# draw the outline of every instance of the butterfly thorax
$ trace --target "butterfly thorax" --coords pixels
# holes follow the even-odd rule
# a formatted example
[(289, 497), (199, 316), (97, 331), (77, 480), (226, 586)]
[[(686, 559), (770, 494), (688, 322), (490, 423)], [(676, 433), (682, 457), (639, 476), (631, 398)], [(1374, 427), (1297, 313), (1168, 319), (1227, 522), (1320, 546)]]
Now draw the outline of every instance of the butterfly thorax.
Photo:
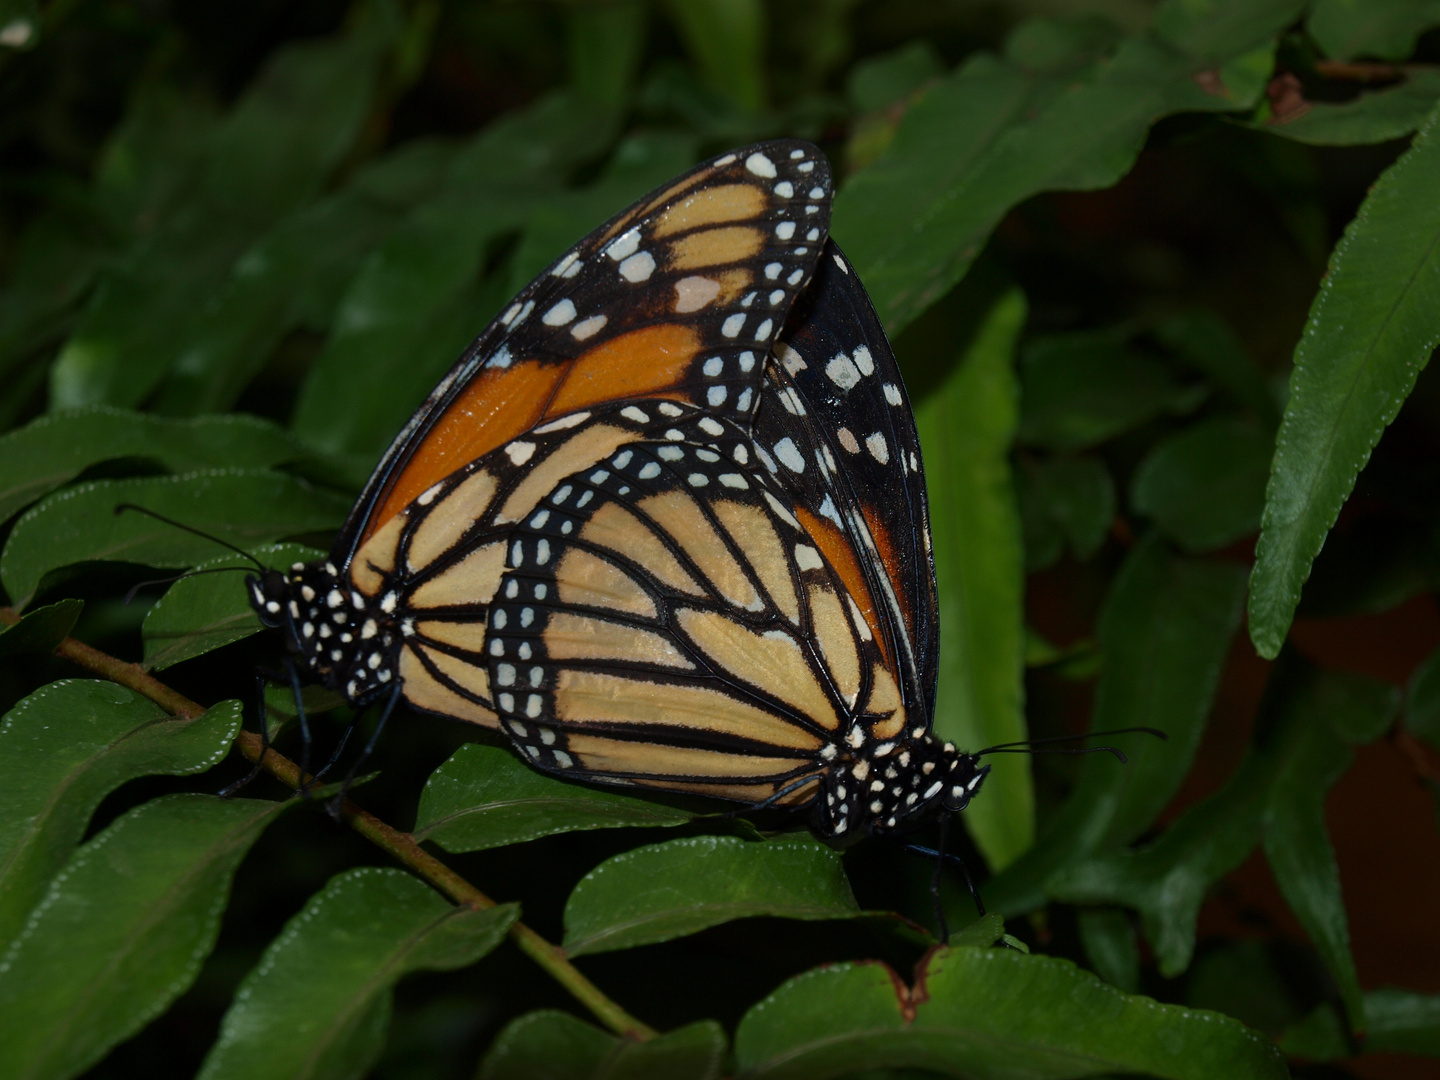
[[(959, 813), (975, 795), (990, 769), (979, 765), (977, 758), (935, 738), (927, 729), (915, 728), (906, 738), (874, 742), (852, 737), (842, 749), (828, 746), (826, 757), (834, 756), (835, 763), (826, 776), (822, 800), (817, 800), (818, 832), (842, 840), (853, 835), (878, 835), (908, 831), (940, 813)], [(852, 729), (852, 736), (864, 730), (858, 726)]]
[(394, 685), (396, 675), (394, 659), (400, 634), (393, 591), (372, 599), (351, 588), (332, 562), (295, 563), (288, 572), (272, 571), (246, 579), (251, 604), (266, 627), (280, 629), (303, 680), (316, 682), (341, 693), (353, 704), (366, 704)]

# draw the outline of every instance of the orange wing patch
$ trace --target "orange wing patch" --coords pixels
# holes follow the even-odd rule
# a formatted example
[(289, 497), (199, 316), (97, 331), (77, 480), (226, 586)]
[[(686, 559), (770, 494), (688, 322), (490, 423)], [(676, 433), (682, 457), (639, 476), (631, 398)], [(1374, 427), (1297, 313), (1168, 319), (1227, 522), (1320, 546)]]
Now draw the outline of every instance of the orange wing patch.
[(564, 372), (563, 366), (528, 359), (504, 369), (487, 369), (476, 375), (435, 424), (385, 493), (379, 511), (372, 516), (358, 544), (362, 544), (428, 488), (464, 466), (524, 433), (539, 422)]
[(569, 367), (544, 412), (545, 417), (557, 417), (583, 408), (624, 398), (656, 395), (679, 384), (701, 348), (700, 335), (691, 325), (661, 324), (635, 330), (606, 341), (578, 357)]
[(849, 542), (837, 528), (804, 507), (795, 506), (795, 514), (810, 537), (836, 572), (858, 608), (888, 664), (892, 662), (886, 649), (886, 641), (880, 630), (880, 619), (862, 569)]

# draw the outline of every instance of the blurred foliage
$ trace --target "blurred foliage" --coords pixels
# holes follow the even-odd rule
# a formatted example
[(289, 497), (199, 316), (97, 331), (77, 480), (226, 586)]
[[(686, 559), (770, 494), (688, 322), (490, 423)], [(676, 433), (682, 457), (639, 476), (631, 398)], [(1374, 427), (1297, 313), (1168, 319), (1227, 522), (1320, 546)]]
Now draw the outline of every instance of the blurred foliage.
[[(1410, 956), (1411, 986), (1372, 985), (1353, 910), (1368, 886), (1398, 918), (1419, 903), (1420, 866), (1395, 865), (1385, 885), (1354, 880), (1326, 798), (1388, 743), (1404, 783), (1440, 794), (1440, 500), (1440, 385), (1423, 372), (1440, 334), (1440, 6), (1432, 0), (335, 0), (184, 5), (163, 0), (0, 0), (0, 576), (8, 601), (0, 664), (0, 1075), (19, 1077), (592, 1077), (1249, 1076), (1377, 1074), (1440, 1056), (1440, 943), (1385, 940)], [(911, 387), (927, 459), (943, 626), (938, 731), (966, 745), (1140, 725), (1165, 728), (1168, 742), (1117, 736), (1128, 759), (1006, 756), (971, 809), (961, 848), (994, 914), (976, 922), (960, 875), (938, 871), (951, 947), (931, 952), (930, 863), (876, 842), (842, 853), (678, 800), (641, 801), (559, 783), (434, 717), (396, 718), (359, 799), (506, 905), (459, 909), (269, 779), (228, 802), (209, 795), (247, 771), (229, 746), (274, 654), (231, 571), (248, 564), (201, 539), (110, 507), (139, 500), (280, 566), (322, 548), (382, 450), (458, 353), (521, 286), (592, 226), (706, 154), (778, 134), (819, 141), (841, 177), (833, 230), (874, 297)], [(606, 994), (665, 1035), (646, 1041), (607, 1031), (504, 938), (517, 919), (572, 952)], [(66, 634), (153, 672), (211, 710), (185, 721), (50, 654)], [(1400, 820), (1377, 813), (1364, 826), (1434, 857), (1438, 813)], [(319, 748), (333, 747), (351, 712), (313, 689), (305, 697)], [(288, 688), (259, 697), (282, 751), (301, 754)], [(1270, 875), (1273, 906), (1233, 908), (1249, 866)], [(1361, 673), (1376, 625), (1411, 649)], [(154, 579), (192, 566), (217, 572), (173, 584)]]

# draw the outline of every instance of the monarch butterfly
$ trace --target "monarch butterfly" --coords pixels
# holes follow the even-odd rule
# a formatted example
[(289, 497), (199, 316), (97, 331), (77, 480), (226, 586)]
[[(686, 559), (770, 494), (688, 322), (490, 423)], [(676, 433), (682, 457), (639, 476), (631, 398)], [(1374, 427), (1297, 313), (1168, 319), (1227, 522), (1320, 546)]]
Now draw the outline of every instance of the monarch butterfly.
[(832, 182), (826, 158), (809, 143), (780, 139), (726, 153), (671, 181), (590, 234), (530, 284), (465, 352), (389, 448), (337, 538), (330, 559), (248, 578), (251, 601), (264, 624), (281, 630), (301, 675), (339, 691), (354, 705), (397, 702), (502, 732), (534, 767), (571, 778), (805, 810), (816, 833), (830, 839), (897, 832), (965, 808), (989, 770), (930, 731), (937, 670), (936, 591), (920, 448), (904, 382), (860, 279), (828, 235)]

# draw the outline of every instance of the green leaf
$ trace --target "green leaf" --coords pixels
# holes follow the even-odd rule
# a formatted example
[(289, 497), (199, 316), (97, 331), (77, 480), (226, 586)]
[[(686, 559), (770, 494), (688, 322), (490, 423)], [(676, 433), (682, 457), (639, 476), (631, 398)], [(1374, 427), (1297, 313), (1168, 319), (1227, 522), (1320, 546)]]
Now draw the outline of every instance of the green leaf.
[(12, 1080), (46, 1080), (76, 1076), (159, 1014), (191, 984), (214, 944), (235, 869), (260, 833), (288, 804), (184, 794), (162, 797), (128, 812), (75, 852), (0, 960), (0, 1013), (6, 1017), (7, 1038), (0, 1041), (0, 1073)]
[(1140, 957), (1137, 936), (1128, 913), (1114, 907), (1085, 907), (1077, 912), (1077, 923), (1085, 955), (1094, 971), (1108, 983), (1128, 993), (1138, 992), (1140, 982)]
[(22, 428), (0, 436), (0, 522), (99, 463), (125, 458), (152, 460), (175, 472), (210, 467), (264, 468), (294, 460), (303, 454), (301, 447), (281, 429), (270, 422), (242, 414), (178, 421), (102, 406), (44, 415)]
[(276, 52), (207, 141), (192, 195), (139, 241), (102, 281), (80, 323), (51, 369), (51, 400), (56, 409), (102, 403), (135, 406), (146, 400), (176, 359), (185, 333), (227, 276), (235, 259), (276, 220), (316, 196), (362, 132), (383, 63), (402, 23), (389, 0), (364, 2), (348, 33), (333, 38), (291, 43)]
[(473, 964), (495, 948), (519, 914), (517, 905), (509, 904), (484, 910), (454, 906), (413, 876), (398, 870), (365, 867), (337, 875), (290, 920), (240, 986), (198, 1076), (202, 1080), (341, 1080), (366, 1075), (383, 1049), (392, 1007), (394, 985), (403, 975), (420, 970), (453, 970)]
[[(150, 607), (143, 622), (144, 667), (155, 672), (243, 639), (264, 629), (253, 609), (240, 573), (207, 573), (222, 568), (254, 571), (253, 563), (238, 555), (225, 555), (198, 564), (194, 569), (205, 575), (181, 579)], [(285, 569), (297, 562), (308, 562), (324, 557), (323, 551), (295, 544), (257, 546), (250, 549), (251, 554), (268, 568)]]
[(1318, 0), (1307, 19), (1306, 29), (1328, 55), (1343, 60), (1363, 56), (1400, 62), (1410, 55), (1421, 32), (1440, 23), (1440, 4), (1433, 0)]
[(688, 1080), (719, 1080), (725, 1063), (726, 1041), (723, 1029), (713, 1021), (699, 1021), (643, 1042), (615, 1037), (569, 1015), (554, 1010), (538, 1010), (510, 1022), (495, 1039), (480, 1068), (477, 1080)]
[(1158, 36), (1193, 56), (1225, 61), (1254, 49), (1298, 18), (1307, 6), (1305, 0), (1273, 0), (1263, 3), (1246, 3), (1233, 0), (1164, 0), (1156, 10), (1154, 27)]
[(1104, 658), (1092, 723), (1094, 731), (1148, 725), (1168, 732), (1166, 742), (1140, 734), (1118, 737), (1130, 761), (1122, 765), (1107, 753), (1087, 756), (1071, 799), (1053, 818), (1034, 848), (985, 888), (989, 905), (1005, 914), (1018, 914), (1044, 904), (1048, 879), (1056, 870), (1095, 851), (1132, 842), (1148, 829), (1179, 788), (1192, 763), (1205, 729), (1228, 649), (1239, 624), (1243, 600), (1243, 568), (1229, 563), (1207, 562), (1172, 555), (1153, 535), (1136, 545), (1117, 574), (1101, 613), (1098, 630)]
[(480, 282), (490, 241), (519, 228), (537, 205), (554, 196), (571, 167), (598, 153), (608, 142), (615, 125), (613, 114), (557, 93), (490, 126), (457, 153), (441, 193), (419, 205), (366, 260), (339, 303), (332, 334), (303, 384), (292, 426), (305, 442), (332, 456), (355, 455), (354, 470), (361, 480), (397, 431), (508, 296), (503, 275), (486, 289)]
[(1054, 1080), (1100, 1074), (1141, 1074), (1178, 1080), (1209, 1080), (1219, 1076), (1282, 1080), (1287, 1074), (1284, 1060), (1272, 1043), (1230, 1018), (1124, 994), (1067, 961), (1010, 950), (967, 947), (939, 951), (918, 969), (924, 993), (911, 993), (894, 971), (876, 962), (835, 964), (792, 979), (750, 1010), (739, 1024), (734, 1045), (739, 1077), (749, 1080), (792, 1078), (810, 1080), (846, 1076), (868, 1068), (913, 1068), (970, 1080), (1037, 1076)]
[(571, 81), (577, 93), (585, 100), (596, 101), (615, 109), (624, 107), (632, 95), (635, 81), (646, 43), (647, 8), (634, 0), (620, 3), (574, 6), (567, 10), (567, 45)]
[(194, 720), (176, 719), (128, 689), (106, 682), (74, 679), (52, 682), (16, 704), (0, 725), (0, 943), (12, 940), (48, 883), (81, 840), (93, 812), (105, 796), (131, 779), (154, 774), (182, 775), (206, 770), (225, 758), (241, 724), (240, 703), (222, 702)]
[(1034, 341), (1024, 351), (1022, 361), (1022, 411), (1019, 435), (1022, 442), (1060, 450), (1075, 450), (1097, 445), (1166, 412), (1183, 413), (1195, 408), (1204, 397), (1204, 387), (1181, 385), (1161, 365), (1127, 348), (1111, 331), (1050, 336)]
[(1025, 454), (1017, 461), (1016, 478), (1017, 497), (1025, 540), (1026, 570), (1033, 571), (1046, 568), (1058, 561), (1067, 544), (1078, 560), (1085, 561), (1094, 556), (1108, 534), (1116, 513), (1116, 495), (1112, 479), (1103, 461), (1094, 457), (1038, 459)]
[(944, 73), (943, 61), (934, 45), (924, 38), (906, 43), (888, 52), (861, 60), (852, 67), (847, 76), (847, 96), (856, 109), (862, 112), (871, 112), (884, 109), (904, 99)]
[[(1011, 290), (995, 303), (954, 373), (917, 407), (916, 422), (925, 456), (939, 602), (941, 645), (934, 725), (941, 739), (974, 748), (1023, 739), (1027, 735), (1023, 707), (1024, 630), (1023, 625), (1024, 554), (1009, 457), (1018, 419), (1016, 378), (1013, 370), (1015, 343), (1024, 326), (1027, 311), (1023, 293)], [(997, 870), (1011, 862), (1034, 841), (1034, 794), (1027, 760), (1018, 757), (996, 762), (982, 798), (973, 803), (962, 818), (987, 861)]]
[(1413, 67), (1406, 69), (1406, 79), (1397, 86), (1363, 93), (1353, 100), (1338, 104), (1314, 102), (1292, 118), (1282, 120), (1272, 119), (1257, 127), (1286, 138), (1314, 145), (1368, 145), (1406, 137), (1418, 128), (1440, 100), (1440, 69)]
[(1370, 743), (1390, 727), (1399, 703), (1395, 688), (1359, 677), (1328, 673), (1310, 697), (1304, 700), (1306, 729), (1278, 765), (1269, 795), (1263, 846), (1280, 891), (1308, 934), (1340, 991), (1354, 1031), (1364, 1030), (1364, 1009), (1357, 971), (1351, 954), (1347, 918), (1338, 869), (1325, 821), (1325, 796), (1331, 786), (1347, 771), (1354, 759), (1352, 746)]
[(1139, 910), (1162, 975), (1173, 978), (1186, 968), (1193, 952), (1196, 916), (1207, 887), (1240, 864), (1262, 839), (1281, 891), (1320, 952), (1348, 1004), (1359, 1002), (1338, 878), (1320, 810), (1326, 790), (1349, 763), (1351, 745), (1375, 739), (1388, 725), (1396, 707), (1394, 689), (1360, 677), (1329, 672), (1312, 675), (1286, 667), (1274, 676), (1268, 725), (1222, 790), (1188, 810), (1154, 842), (1136, 851), (1117, 850), (1059, 868), (1046, 884), (1052, 898), (1079, 903), (1121, 903)]
[(765, 106), (766, 94), (764, 67), (766, 36), (765, 9), (760, 0), (667, 0), (666, 9), (707, 82), (741, 108), (755, 112)]
[(19, 623), (0, 630), (0, 657), (52, 652), (70, 633), (84, 608), (84, 602), (74, 599), (67, 599), (31, 611), (24, 615)]
[[(1385, 988), (1365, 993), (1364, 998), (1367, 1034), (1363, 1048), (1364, 1053), (1391, 1053), (1440, 1057), (1440, 995), (1427, 995), (1399, 989)], [(1332, 1005), (1324, 1004), (1286, 1031), (1280, 1041), (1281, 1048), (1289, 1055), (1316, 1061), (1327, 1061), (1352, 1057), (1355, 1052), (1341, 1019)]]
[(849, 918), (859, 913), (837, 851), (809, 840), (774, 840), (758, 844), (733, 837), (700, 836), (646, 846), (613, 857), (588, 873), (573, 890), (566, 905), (564, 949), (570, 956), (609, 951), (668, 940), (739, 918), (767, 915), (801, 919)]
[(159, 567), (189, 567), (215, 554), (216, 543), (135, 512), (115, 514), (115, 507), (126, 502), (142, 506), (244, 548), (290, 536), (336, 528), (348, 509), (348, 500), (284, 474), (259, 470), (217, 469), (161, 478), (92, 482), (55, 493), (18, 520), (0, 557), (0, 579), (19, 608), (28, 603), (47, 571), (82, 561), (124, 561)]
[(1251, 580), (1249, 633), (1260, 655), (1274, 658), (1282, 646), (1311, 565), (1377, 441), (1399, 409), (1440, 338), (1440, 146), (1440, 108), (1436, 106), (1409, 150), (1377, 180), (1334, 253), (1297, 349)]
[(286, 334), (302, 326), (317, 333), (329, 330), (346, 289), (367, 255), (390, 235), (414, 205), (435, 193), (455, 152), (451, 144), (420, 140), (408, 143), (361, 170), (343, 190), (284, 219), (237, 259), (200, 316), (184, 329), (175, 351), (177, 359), (158, 396), (156, 408), (180, 415), (230, 407), (248, 382), (256, 375)]
[(508, 845), (562, 832), (621, 827), (657, 827), (683, 824), (695, 815), (631, 795), (557, 780), (525, 765), (506, 749), (469, 743), (459, 749), (431, 775), (422, 792), (414, 832), (418, 840), (432, 840), (448, 851), (466, 852)]
[(1216, 0), (1205, 13), (1227, 58), (1259, 49), (1254, 55), (1214, 73), (1209, 37), (1187, 54), (1148, 35), (1127, 39), (1110, 51), (1104, 38), (1063, 27), (1048, 37), (1070, 36), (1063, 46), (1049, 45), (1039, 66), (1018, 30), (1005, 58), (980, 53), (938, 84), (906, 113), (887, 152), (843, 187), (835, 203), (833, 231), (857, 269), (892, 336), (958, 283), (1005, 212), (1036, 193), (1051, 190), (1092, 190), (1112, 185), (1130, 169), (1153, 122), (1178, 111), (1225, 111), (1251, 105), (1270, 74), (1267, 40), (1290, 22), (1300, 7), (1298, 0)]
[(1251, 423), (1231, 417), (1218, 417), (1200, 422), (1155, 444), (1132, 476), (1130, 500), (1135, 512), (1151, 518), (1160, 532), (1191, 553), (1220, 549), (1258, 530), (1264, 506), (1265, 490), (1273, 448), (1273, 436)]
[(1425, 659), (1411, 676), (1406, 697), (1404, 722), (1407, 730), (1412, 734), (1429, 742), (1432, 747), (1440, 751), (1440, 649)]

